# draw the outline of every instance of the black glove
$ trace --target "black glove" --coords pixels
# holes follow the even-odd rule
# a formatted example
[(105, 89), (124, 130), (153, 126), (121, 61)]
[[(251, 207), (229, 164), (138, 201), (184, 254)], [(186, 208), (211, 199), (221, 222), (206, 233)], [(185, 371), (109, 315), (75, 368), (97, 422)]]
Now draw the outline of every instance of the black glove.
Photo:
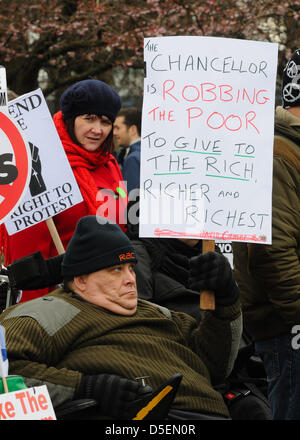
[(117, 419), (129, 419), (133, 417), (139, 409), (139, 402), (153, 392), (152, 388), (149, 386), (144, 386), (139, 382), (120, 377), (121, 376), (110, 374), (101, 374), (97, 375), (83, 375), (82, 381), (75, 398), (92, 398), (97, 400), (99, 408), (101, 414)]
[(17, 289), (29, 290), (40, 289), (56, 285), (62, 282), (63, 278), (61, 274), (61, 265), (63, 257), (63, 254), (45, 260), (40, 251), (34, 253), (14, 261), (7, 269), (11, 287)]
[(239, 295), (239, 290), (234, 279), (233, 271), (227, 258), (221, 254), (214, 252), (208, 252), (191, 258), (190, 263), (190, 271), (189, 288), (200, 292), (204, 290), (214, 291), (216, 305), (222, 305), (224, 306), (233, 304), (237, 299)]

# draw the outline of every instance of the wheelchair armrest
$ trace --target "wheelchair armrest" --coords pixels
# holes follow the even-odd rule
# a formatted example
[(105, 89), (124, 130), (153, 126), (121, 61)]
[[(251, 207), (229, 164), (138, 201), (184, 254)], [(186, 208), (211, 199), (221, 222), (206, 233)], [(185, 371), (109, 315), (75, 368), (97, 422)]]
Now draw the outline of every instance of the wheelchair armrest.
[(75, 412), (81, 411), (86, 409), (97, 405), (98, 403), (96, 400), (92, 399), (76, 399), (78, 400), (73, 400), (67, 401), (55, 408), (55, 412), (58, 419), (71, 414)]

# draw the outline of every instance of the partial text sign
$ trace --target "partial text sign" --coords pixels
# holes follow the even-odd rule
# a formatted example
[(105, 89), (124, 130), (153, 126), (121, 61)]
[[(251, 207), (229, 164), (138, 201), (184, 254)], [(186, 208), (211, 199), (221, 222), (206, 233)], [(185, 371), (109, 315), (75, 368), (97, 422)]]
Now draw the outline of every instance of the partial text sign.
[(6, 72), (4, 67), (0, 65), (0, 224), (4, 222), (18, 205), (28, 189), (31, 171), (31, 156), (29, 146), (27, 142), (23, 137), (19, 125), (14, 123), (13, 119), (9, 117), (7, 110), (7, 95)]
[(52, 217), (82, 201), (83, 199), (52, 119), (50, 112), (41, 90), (38, 89), (9, 102), (8, 109), (10, 116), (27, 139), (30, 147), (32, 168), (28, 190), (24, 198), (5, 223), (9, 236)]
[(56, 420), (56, 416), (54, 412), (51, 400), (46, 385), (37, 387), (19, 390), (20, 391), (11, 392), (0, 395), (0, 421), (5, 420)]

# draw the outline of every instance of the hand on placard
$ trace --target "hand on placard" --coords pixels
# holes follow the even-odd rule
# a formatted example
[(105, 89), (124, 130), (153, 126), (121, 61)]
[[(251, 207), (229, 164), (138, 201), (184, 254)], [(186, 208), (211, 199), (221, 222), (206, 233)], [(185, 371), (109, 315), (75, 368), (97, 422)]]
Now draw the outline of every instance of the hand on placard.
[(195, 257), (191, 258), (190, 267), (189, 288), (200, 292), (205, 290), (212, 291), (215, 295), (215, 300), (217, 305), (231, 305), (236, 301), (239, 295), (239, 291), (235, 281), (232, 269), (228, 260), (225, 256), (216, 252), (207, 252)]

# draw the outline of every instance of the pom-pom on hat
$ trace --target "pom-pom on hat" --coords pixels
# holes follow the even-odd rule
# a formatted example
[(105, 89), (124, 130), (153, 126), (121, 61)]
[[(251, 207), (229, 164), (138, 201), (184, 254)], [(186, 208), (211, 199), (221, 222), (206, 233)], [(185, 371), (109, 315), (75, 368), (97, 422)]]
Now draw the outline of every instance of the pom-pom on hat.
[(97, 216), (84, 216), (78, 222), (75, 231), (68, 245), (62, 261), (62, 274), (65, 278), (87, 274), (113, 266), (128, 263), (137, 263), (135, 250), (131, 242), (118, 225), (105, 218)]
[(113, 123), (121, 107), (121, 100), (117, 92), (112, 87), (101, 81), (94, 79), (88, 79), (76, 83), (72, 85), (64, 91), (60, 99), (60, 108), (65, 119), (78, 116), (84, 114), (95, 114), (99, 116), (106, 115)]
[(291, 107), (300, 106), (300, 48), (293, 53), (291, 58), (287, 64), (283, 72), (282, 89), (282, 96), (283, 106), (286, 110)]

